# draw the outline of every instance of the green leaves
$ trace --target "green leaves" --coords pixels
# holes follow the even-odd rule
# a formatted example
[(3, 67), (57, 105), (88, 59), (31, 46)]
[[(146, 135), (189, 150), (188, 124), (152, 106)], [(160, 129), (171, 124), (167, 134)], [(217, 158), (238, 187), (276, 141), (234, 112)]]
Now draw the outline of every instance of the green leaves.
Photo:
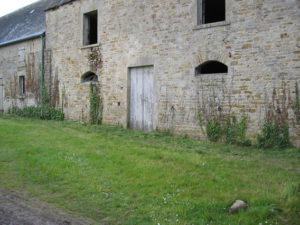
[(46, 106), (42, 108), (43, 107), (36, 107), (32, 106), (30, 107), (25, 107), (22, 109), (21, 109), (17, 107), (12, 107), (9, 111), (10, 114), (16, 115), (22, 117), (32, 118), (34, 119), (53, 120), (64, 120), (64, 113), (52, 107), (48, 107)]
[(91, 82), (90, 87), (90, 123), (93, 124), (101, 124), (102, 122), (102, 108), (103, 108), (101, 103), (100, 98), (97, 93), (94, 93), (94, 86)]
[(247, 118), (244, 114), (239, 122), (235, 116), (228, 117), (226, 123), (224, 130), (225, 137), (226, 143), (233, 144), (235, 144), (245, 146), (249, 146), (251, 145), (251, 141), (247, 139), (246, 139), (247, 119)]
[(257, 144), (259, 148), (285, 148), (290, 146), (291, 145), (289, 139), (289, 130), (288, 125), (284, 125), (280, 127), (276, 124), (272, 125), (272, 124), (265, 123), (263, 128), (262, 130), (262, 134), (257, 136)]
[(221, 123), (223, 122), (215, 119), (213, 120), (209, 120), (206, 125), (206, 130), (207, 136), (210, 141), (216, 142), (223, 138), (225, 138), (225, 142), (230, 144), (234, 144), (246, 146), (250, 146), (251, 145), (251, 141), (247, 139), (246, 140), (247, 119), (245, 115), (244, 114), (239, 122), (235, 116), (229, 116), (226, 121), (226, 123)]
[(220, 122), (216, 120), (211, 120), (207, 122), (206, 129), (207, 136), (210, 141), (215, 142), (219, 140), (221, 138), (222, 134), (222, 128)]

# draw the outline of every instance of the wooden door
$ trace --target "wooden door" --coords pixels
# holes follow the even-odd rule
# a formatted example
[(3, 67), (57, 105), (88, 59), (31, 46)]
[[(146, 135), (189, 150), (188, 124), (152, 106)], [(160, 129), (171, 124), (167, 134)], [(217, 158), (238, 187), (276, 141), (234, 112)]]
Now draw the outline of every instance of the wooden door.
[(0, 113), (3, 112), (3, 80), (4, 79), (0, 78)]
[(136, 129), (140, 130), (149, 131), (153, 130), (153, 111), (154, 113), (153, 106), (153, 69), (152, 65), (147, 67), (139, 67), (130, 69), (130, 126), (132, 129)]

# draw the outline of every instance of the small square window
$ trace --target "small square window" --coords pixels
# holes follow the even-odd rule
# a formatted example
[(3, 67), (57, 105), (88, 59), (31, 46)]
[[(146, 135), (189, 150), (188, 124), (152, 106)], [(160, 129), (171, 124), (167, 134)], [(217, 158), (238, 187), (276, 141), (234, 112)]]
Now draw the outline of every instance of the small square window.
[(98, 42), (98, 16), (97, 11), (94, 11), (84, 14), (83, 23), (83, 45), (88, 45), (97, 44)]
[(25, 76), (19, 76), (19, 93), (20, 95), (24, 95), (25, 93)]
[(198, 25), (212, 23), (218, 22), (225, 21), (226, 8), (225, 5), (225, 0), (197, 0), (197, 23)]

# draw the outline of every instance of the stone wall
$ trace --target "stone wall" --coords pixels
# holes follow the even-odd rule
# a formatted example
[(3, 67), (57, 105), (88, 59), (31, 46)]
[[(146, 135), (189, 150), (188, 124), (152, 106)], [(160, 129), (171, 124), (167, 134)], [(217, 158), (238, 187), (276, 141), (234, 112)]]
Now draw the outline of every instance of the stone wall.
[[(67, 119), (88, 121), (89, 105), (89, 84), (81, 84), (81, 76), (88, 71), (95, 72), (99, 77), (99, 89), (104, 102), (103, 122), (107, 124), (128, 126), (128, 68), (136, 66), (154, 65), (155, 87), (154, 124), (158, 130), (169, 130), (177, 134), (205, 138), (205, 134), (200, 128), (198, 114), (208, 117), (215, 113), (242, 115), (248, 116), (248, 137), (255, 138), (271, 111), (279, 117), (283, 117), (289, 123), (291, 138), (295, 145), (300, 146), (300, 128), (291, 106), (295, 98), (295, 83), (299, 84), (300, 52), (300, 2), (296, 0), (226, 0), (226, 22), (196, 26), (196, 0), (130, 0), (86, 0), (73, 2), (46, 13), (47, 35), (47, 48), (52, 50), (52, 74), (58, 78), (60, 93), (64, 93), (64, 107)], [(98, 34), (99, 44), (92, 47), (82, 47), (83, 14), (98, 9)], [(195, 76), (195, 67), (209, 60), (217, 60), (227, 65), (229, 69), (228, 74), (215, 74)], [(96, 66), (90, 61), (96, 51), (101, 65)]]
[[(0, 47), (0, 75), (3, 79), (4, 91), (4, 105), (4, 111), (8, 111), (12, 107), (18, 107), (22, 108), (26, 106), (36, 106), (40, 101), (40, 91), (41, 63), (42, 59), (41, 48), (41, 38), (36, 38), (38, 39), (29, 40), (22, 42), (17, 43), (6, 46)], [(25, 94), (21, 94), (19, 84), (19, 76), (25, 76)]]

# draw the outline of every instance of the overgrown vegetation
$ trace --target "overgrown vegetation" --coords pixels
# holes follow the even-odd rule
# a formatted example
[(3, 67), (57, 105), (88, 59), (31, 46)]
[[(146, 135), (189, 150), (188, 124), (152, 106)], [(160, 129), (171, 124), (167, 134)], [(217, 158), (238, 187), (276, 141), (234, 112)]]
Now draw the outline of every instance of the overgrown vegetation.
[(93, 124), (101, 124), (102, 122), (102, 104), (100, 100), (100, 98), (96, 90), (95, 86), (91, 83), (90, 84), (90, 123)]
[(221, 123), (219, 121), (215, 120), (209, 120), (207, 123), (206, 127), (206, 131), (208, 139), (211, 141), (215, 142), (219, 140), (221, 138), (222, 134), (222, 130)]
[[(215, 142), (220, 141), (224, 141), (229, 144), (235, 144), (239, 145), (250, 146), (251, 145), (251, 141), (247, 139), (246, 138), (247, 118), (244, 114), (238, 122), (237, 118), (234, 116), (228, 116), (228, 117), (225, 122), (215, 119), (207, 121), (206, 126), (206, 132), (208, 140)], [(198, 116), (200, 124), (202, 124), (202, 117)]]
[(287, 84), (283, 83), (281, 88), (278, 91), (275, 87), (273, 90), (271, 100), (267, 105), (266, 110), (265, 121), (266, 124), (270, 124), (271, 125), (275, 124), (280, 127), (284, 126), (284, 125), (288, 124), (288, 117), (289, 119), (288, 113), (291, 106), (292, 105), (291, 98), (289, 90), (287, 90), (286, 85)]
[(28, 107), (28, 106), (21, 108), (15, 107), (15, 106), (9, 109), (8, 112), (10, 114), (17, 115), (17, 116), (30, 118), (48, 120), (64, 120), (64, 113), (60, 110), (53, 107), (49, 106), (47, 97), (47, 93), (45, 88), (43, 88), (43, 92), (42, 105), (40, 106), (32, 106)]
[(266, 123), (263, 128), (262, 130), (262, 134), (257, 135), (257, 143), (258, 147), (263, 148), (278, 148), (282, 149), (285, 148), (290, 147), (291, 144), (289, 140), (289, 129), (288, 125), (284, 125), (281, 127), (276, 124), (270, 124)]
[[(251, 146), (251, 141), (246, 138), (247, 120), (245, 115), (241, 117), (240, 121), (237, 121), (236, 117), (232, 114), (232, 107), (230, 95), (228, 95), (228, 89), (222, 79), (217, 85), (213, 82), (208, 85), (209, 95), (205, 95), (204, 91), (198, 93), (199, 98), (198, 109), (201, 113), (198, 116), (200, 127), (203, 133), (205, 132), (204, 128), (206, 128), (206, 135), (209, 140), (215, 142), (220, 141), (232, 144)], [(285, 148), (291, 145), (289, 138), (289, 127), (295, 130), (295, 123), (299, 124), (300, 120), (300, 99), (298, 85), (296, 82), (295, 87), (295, 100), (292, 101), (291, 93), (289, 88), (287, 88), (287, 83), (283, 80), (280, 86), (274, 87), (272, 93), (265, 93), (265, 101), (266, 103), (264, 123), (261, 133), (257, 135), (257, 141), (256, 145), (261, 148)], [(292, 109), (294, 112), (294, 119), (288, 116)], [(217, 91), (215, 87), (220, 88)], [(200, 88), (204, 90), (204, 86)]]
[(25, 107), (21, 109), (16, 107), (12, 107), (8, 112), (10, 114), (17, 115), (17, 116), (30, 118), (48, 120), (64, 120), (64, 115), (61, 111), (51, 107), (38, 107), (33, 106), (29, 107)]
[(247, 118), (244, 114), (238, 122), (237, 118), (234, 116), (228, 117), (226, 123), (224, 131), (224, 134), (226, 139), (226, 143), (231, 144), (235, 144), (245, 146), (249, 146), (251, 145), (251, 141), (248, 139), (246, 139), (247, 119)]
[[(70, 122), (32, 120), (4, 115), (0, 119), (0, 187), (17, 191), (26, 191), (29, 195), (54, 204), (59, 207), (93, 219), (99, 224), (134, 225), (171, 225), (182, 224), (193, 225), (220, 224), (249, 225), (255, 224), (274, 225), (298, 224), (300, 207), (299, 180), (300, 151), (294, 149), (261, 151), (255, 147), (241, 147), (224, 144), (213, 144), (178, 138), (155, 132), (147, 133), (106, 126), (96, 126)], [(251, 206), (247, 211), (232, 215), (228, 214), (230, 205), (237, 199), (245, 200)]]
[[(268, 105), (266, 111), (265, 122), (262, 129), (262, 133), (257, 135), (257, 146), (261, 148), (278, 148), (283, 149), (291, 146), (289, 138), (289, 128), (288, 124), (289, 120), (288, 111), (292, 105), (291, 98), (289, 90), (287, 90), (285, 82), (283, 82), (280, 91), (275, 88), (273, 90), (271, 101)], [(296, 99), (297, 97), (297, 89), (296, 91)]]

